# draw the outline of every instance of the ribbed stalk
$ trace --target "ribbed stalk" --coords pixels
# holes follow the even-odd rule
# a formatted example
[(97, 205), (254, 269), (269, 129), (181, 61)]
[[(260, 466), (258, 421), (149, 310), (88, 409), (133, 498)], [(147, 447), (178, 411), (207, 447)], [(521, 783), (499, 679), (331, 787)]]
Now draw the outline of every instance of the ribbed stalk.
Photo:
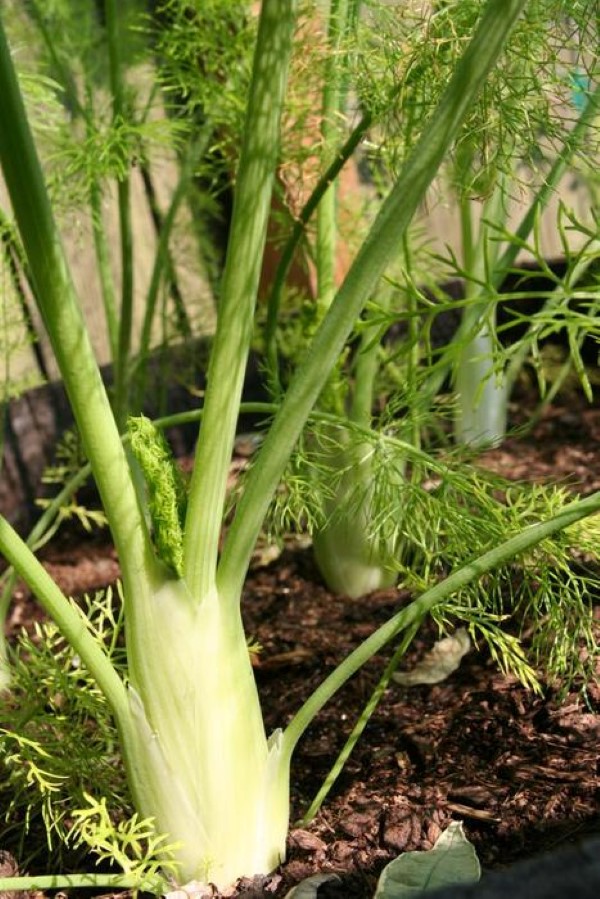
[(429, 121), (424, 124), (422, 134), (390, 194), (381, 209), (343, 284), (335, 298), (288, 390), (280, 411), (264, 443), (249, 478), (224, 548), (219, 571), (219, 582), (231, 595), (239, 595), (250, 558), (270, 501), (305, 423), (357, 319), (381, 276), (398, 251), (403, 235), (454, 138), (470, 106), (499, 55), (506, 39), (525, 5), (527, 0), (488, 0), (474, 37), (458, 64), (438, 107)]
[(241, 155), (236, 180), (236, 189), (228, 249), (218, 308), (218, 322), (208, 373), (203, 422), (198, 443), (188, 505), (184, 551), (185, 577), (193, 594), (203, 596), (213, 590), (227, 481), (248, 354), (254, 326), (254, 313), (280, 140), (280, 119), (287, 80), (296, 10), (296, 0), (263, 0)]
[(35, 296), (56, 357), (111, 528), (124, 570), (124, 578), (131, 583), (129, 564), (132, 560), (131, 572), (138, 578), (139, 563), (133, 561), (144, 557), (146, 547), (145, 532), (127, 462), (81, 312), (57, 228), (54, 220), (3, 29), (0, 22), (0, 160), (35, 288)]

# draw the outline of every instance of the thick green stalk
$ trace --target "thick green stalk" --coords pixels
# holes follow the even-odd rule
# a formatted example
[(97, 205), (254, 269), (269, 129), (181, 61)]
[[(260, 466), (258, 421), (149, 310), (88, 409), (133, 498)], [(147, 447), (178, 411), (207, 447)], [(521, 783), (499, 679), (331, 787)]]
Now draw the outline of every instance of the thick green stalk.
[(237, 600), (215, 589), (215, 575), (227, 480), (254, 317), (254, 311), (279, 144), (279, 126), (295, 20), (295, 4), (285, 0), (264, 0), (261, 10), (244, 140), (237, 178), (237, 188), (215, 340), (208, 373), (208, 384), (185, 524), (183, 579), (168, 581), (157, 571), (149, 602), (135, 603), (133, 623), (128, 615), (127, 641), (130, 679), (131, 720), (123, 738), (129, 778), (138, 810), (155, 819), (157, 831), (169, 834), (170, 840), (181, 844), (174, 854), (180, 884), (194, 879), (226, 887), (238, 877), (270, 872), (283, 858), (289, 813), (289, 766), (281, 754), (279, 733), (267, 740)]
[(545, 539), (586, 517), (600, 511), (600, 491), (582, 500), (576, 500), (565, 507), (558, 515), (547, 521), (534, 524), (465, 565), (425, 592), (380, 627), (355, 650), (325, 679), (304, 704), (284, 731), (284, 751), (291, 754), (296, 744), (308, 726), (321, 709), (349, 678), (389, 641), (402, 631), (421, 621), (436, 606), (483, 575), (536, 546)]
[(138, 812), (154, 819), (157, 832), (169, 835), (169, 842), (179, 844), (172, 857), (178, 868), (177, 878), (180, 885), (194, 879), (227, 887), (239, 877), (270, 872), (284, 856), (289, 812), (289, 763), (280, 753), (279, 733), (267, 741), (255, 682), (239, 610), (223, 602), (215, 590), (199, 597), (190, 593), (184, 581), (161, 582), (158, 578), (151, 601), (136, 607), (135, 625), (127, 633), (130, 684), (130, 713), (122, 737), (129, 782)]
[(455, 136), (472, 102), (499, 56), (505, 41), (525, 5), (527, 0), (488, 0), (478, 27), (431, 119), (424, 124), (422, 135), (376, 219), (291, 385), (248, 480), (225, 544), (219, 570), (219, 585), (232, 595), (239, 595), (250, 558), (270, 501), (305, 423), (358, 317), (387, 266), (397, 253), (404, 233)]
[(236, 189), (228, 249), (218, 310), (218, 323), (209, 367), (203, 419), (190, 489), (185, 529), (184, 558), (185, 577), (192, 593), (199, 596), (210, 593), (214, 582), (228, 475), (248, 354), (254, 325), (254, 313), (279, 146), (281, 114), (287, 79), (296, 11), (296, 0), (263, 0), (241, 155), (236, 181)]
[(137, 564), (132, 562), (130, 570), (128, 559), (142, 558), (146, 547), (145, 530), (119, 435), (86, 329), (51, 208), (3, 29), (0, 22), (0, 122), (0, 161), (35, 287), (35, 295), (53, 348), (96, 481), (124, 569), (124, 576), (131, 584), (138, 575)]

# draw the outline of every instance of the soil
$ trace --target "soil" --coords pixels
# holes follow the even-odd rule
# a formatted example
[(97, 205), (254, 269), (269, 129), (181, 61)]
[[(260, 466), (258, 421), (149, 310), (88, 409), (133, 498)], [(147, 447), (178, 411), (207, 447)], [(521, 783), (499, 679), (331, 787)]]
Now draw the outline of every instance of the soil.
[[(406, 850), (428, 849), (451, 820), (461, 820), (485, 868), (494, 868), (600, 831), (600, 685), (591, 682), (583, 693), (578, 685), (560, 702), (555, 685), (546, 684), (542, 695), (536, 695), (501, 673), (485, 651), (471, 650), (448, 680), (435, 685), (406, 687), (395, 684), (388, 689), (319, 813), (309, 825), (292, 825), (286, 862), (272, 876), (239, 885), (237, 897), (281, 897), (300, 880), (315, 873), (336, 873), (340, 878), (319, 888), (319, 898), (371, 899), (380, 872), (385, 863)], [(248, 633), (263, 646), (255, 667), (268, 730), (284, 724), (334, 665), (409, 599), (403, 590), (384, 590), (358, 602), (332, 596), (321, 583), (308, 548), (288, 548), (274, 562), (254, 568), (245, 587), (243, 610)], [(542, 481), (559, 478), (583, 494), (600, 488), (600, 410), (573, 396), (551, 408), (531, 434), (507, 439), (501, 447), (487, 454), (487, 463), (507, 476)], [(388, 656), (381, 654), (364, 667), (325, 708), (298, 747), (292, 772), (292, 822), (297, 822), (316, 793), (378, 681)], [(75, 544), (64, 535), (44, 550), (44, 564), (65, 590), (74, 595), (114, 581), (119, 575), (113, 550), (102, 536)], [(40, 614), (21, 587), (10, 615), (12, 632)], [(412, 646), (409, 661), (419, 658), (438, 636), (433, 628), (425, 627)], [(519, 425), (523, 410), (517, 402), (512, 409), (512, 425)]]

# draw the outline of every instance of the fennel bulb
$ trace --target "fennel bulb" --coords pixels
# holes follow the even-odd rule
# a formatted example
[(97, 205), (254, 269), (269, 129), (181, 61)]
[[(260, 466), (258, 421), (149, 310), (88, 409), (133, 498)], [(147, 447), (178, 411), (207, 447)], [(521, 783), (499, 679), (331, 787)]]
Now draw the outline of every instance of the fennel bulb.
[(175, 854), (178, 884), (194, 881), (209, 882), (223, 888), (235, 881), (242, 871), (267, 874), (283, 860), (288, 823), (289, 753), (283, 753), (280, 731), (267, 740), (240, 614), (230, 612), (216, 590), (196, 602), (181, 579), (163, 582), (137, 607), (134, 622), (127, 632), (131, 680), (129, 688), (130, 717), (122, 733), (127, 770), (136, 805), (143, 815), (155, 818), (157, 831), (179, 846)]

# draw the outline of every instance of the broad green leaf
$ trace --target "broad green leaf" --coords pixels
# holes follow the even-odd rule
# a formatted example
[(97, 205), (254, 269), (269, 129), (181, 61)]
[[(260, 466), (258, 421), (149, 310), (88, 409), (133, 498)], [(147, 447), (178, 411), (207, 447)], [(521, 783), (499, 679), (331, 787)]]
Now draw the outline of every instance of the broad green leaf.
[(445, 886), (475, 882), (479, 880), (481, 871), (475, 850), (464, 834), (462, 823), (453, 821), (440, 836), (431, 850), (407, 852), (388, 864), (380, 876), (374, 899), (411, 899)]

